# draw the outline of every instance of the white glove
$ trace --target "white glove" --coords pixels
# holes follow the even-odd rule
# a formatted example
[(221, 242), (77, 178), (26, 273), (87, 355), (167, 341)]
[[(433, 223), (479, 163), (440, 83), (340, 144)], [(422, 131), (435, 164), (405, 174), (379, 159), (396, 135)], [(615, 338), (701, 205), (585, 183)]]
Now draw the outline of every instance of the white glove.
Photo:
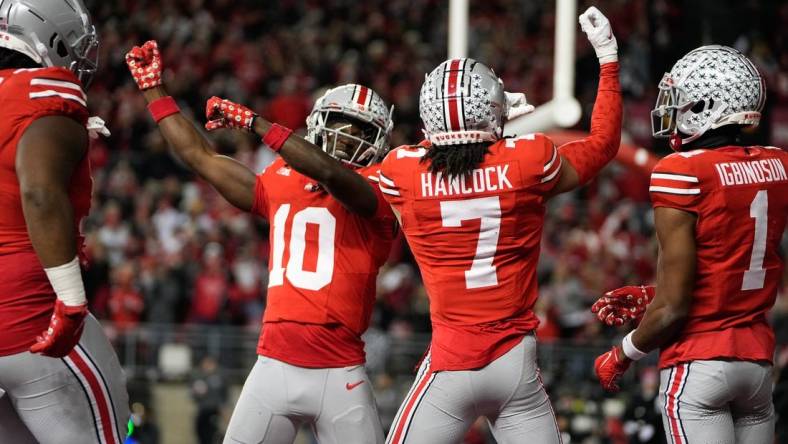
[(90, 139), (95, 139), (102, 135), (106, 137), (112, 136), (109, 130), (106, 126), (104, 121), (100, 117), (94, 116), (89, 118), (87, 122), (86, 127), (89, 133)]
[(581, 28), (586, 34), (589, 41), (593, 47), (599, 60), (600, 65), (607, 63), (619, 61), (617, 53), (618, 49), (616, 39), (612, 32), (609, 20), (595, 7), (591, 6), (583, 13), (579, 17), (579, 21)]
[(525, 93), (514, 93), (504, 92), (506, 101), (506, 107), (505, 111), (507, 120), (511, 120), (518, 117), (532, 112), (535, 108), (534, 106), (527, 103)]

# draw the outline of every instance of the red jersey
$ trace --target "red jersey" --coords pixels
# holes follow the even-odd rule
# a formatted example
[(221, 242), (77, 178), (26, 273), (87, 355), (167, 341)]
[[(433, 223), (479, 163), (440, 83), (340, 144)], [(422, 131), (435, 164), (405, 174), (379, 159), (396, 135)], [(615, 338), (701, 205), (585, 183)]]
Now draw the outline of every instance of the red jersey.
[[(339, 367), (364, 363), (363, 343), (359, 337), (368, 328), (376, 294), (375, 290), (378, 271), (386, 260), (396, 231), (395, 217), (375, 186), (379, 202), (376, 215), (366, 218), (352, 213), (313, 180), (293, 170), (280, 157), (257, 177), (255, 196), (252, 212), (270, 220), (269, 282), (263, 328), (257, 353), (296, 365), (310, 367)], [(359, 169), (358, 172), (373, 182), (377, 180), (378, 165)], [(299, 339), (287, 340), (296, 335)]]
[(447, 177), (442, 173), (429, 173), (429, 163), (421, 160), (428, 150), (423, 147), (401, 147), (391, 152), (381, 164), (380, 187), (385, 197), (399, 214), (403, 231), (418, 263), (429, 298), (433, 333), (431, 348), (433, 370), (465, 370), (483, 367), (515, 346), (526, 332), (536, 329), (539, 322), (532, 309), (537, 297), (536, 271), (545, 212), (545, 196), (556, 185), (562, 166), (561, 157), (551, 140), (539, 133), (501, 140), (491, 145), (483, 162), (466, 177)]
[[(15, 163), (17, 146), (28, 126), (37, 119), (48, 116), (67, 116), (85, 125), (87, 119), (86, 96), (78, 79), (69, 71), (63, 68), (0, 70), (0, 101), (3, 105), (3, 117), (0, 122), (0, 218), (0, 315), (0, 357), (26, 351), (35, 341), (36, 336), (47, 328), (56, 296), (34, 251), (28, 234), (23, 212)], [(84, 157), (71, 178), (69, 193), (77, 224), (89, 212), (92, 186), (88, 156)]]
[(774, 334), (766, 319), (767, 313), (774, 303), (785, 265), (778, 250), (786, 224), (788, 209), (788, 153), (778, 148), (731, 146), (707, 150), (703, 149), (670, 155), (660, 161), (651, 175), (650, 192), (654, 207), (671, 207), (697, 214), (696, 235), (696, 281), (689, 318), (678, 340), (660, 350), (660, 364), (663, 368), (694, 360), (725, 358), (741, 360), (771, 361), (774, 351)]

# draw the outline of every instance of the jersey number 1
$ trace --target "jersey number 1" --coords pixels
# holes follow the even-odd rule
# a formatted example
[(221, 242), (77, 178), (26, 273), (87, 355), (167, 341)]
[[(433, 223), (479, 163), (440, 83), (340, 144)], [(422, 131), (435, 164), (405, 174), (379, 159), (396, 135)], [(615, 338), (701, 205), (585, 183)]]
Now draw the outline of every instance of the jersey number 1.
[(742, 286), (741, 290), (752, 290), (764, 288), (766, 271), (763, 266), (766, 248), (768, 216), (768, 197), (767, 190), (759, 190), (756, 195), (750, 206), (750, 217), (755, 219), (754, 237), (749, 269), (744, 273)]
[[(285, 229), (291, 206), (290, 204), (284, 204), (278, 208), (274, 216), (272, 226), (273, 231), (272, 264), (269, 276), (269, 288), (284, 284), (285, 275), (293, 286), (303, 289), (317, 291), (329, 284), (332, 278), (334, 265), (334, 243), (336, 227), (336, 219), (326, 208), (318, 207), (308, 207), (294, 214), (290, 231), (289, 252), (289, 259), (286, 267), (282, 267), (285, 248)], [(306, 245), (305, 237), (307, 224), (318, 225), (318, 242), (317, 263), (314, 271), (303, 270)]]
[(497, 249), (501, 220), (501, 211), (499, 197), (485, 197), (473, 199), (440, 202), (442, 221), (443, 227), (460, 227), (464, 220), (480, 219), (480, 229), (475, 256), (472, 262), (471, 268), (465, 271), (465, 281), (467, 290), (498, 285), (496, 267), (493, 263)]

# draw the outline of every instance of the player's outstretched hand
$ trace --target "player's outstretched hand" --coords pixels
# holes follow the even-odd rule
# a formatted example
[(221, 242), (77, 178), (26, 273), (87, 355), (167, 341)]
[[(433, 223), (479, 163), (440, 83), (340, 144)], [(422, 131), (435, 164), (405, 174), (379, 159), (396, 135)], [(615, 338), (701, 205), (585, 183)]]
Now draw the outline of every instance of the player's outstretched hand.
[(126, 54), (125, 59), (128, 67), (139, 89), (144, 90), (162, 85), (162, 73), (163, 69), (161, 57), (156, 40), (149, 40), (141, 46), (135, 46)]
[(254, 119), (258, 115), (247, 107), (231, 101), (214, 96), (209, 99), (206, 105), (206, 117), (208, 121), (205, 126), (208, 131), (213, 131), (220, 128), (239, 129), (252, 132)]
[(596, 315), (599, 320), (609, 326), (620, 326), (630, 321), (634, 321), (636, 326), (640, 321), (646, 310), (649, 303), (653, 300), (655, 293), (655, 287), (651, 286), (626, 286), (607, 292), (592, 305), (591, 310)]
[(48, 329), (39, 336), (35, 344), (31, 346), (30, 352), (56, 358), (60, 358), (68, 355), (80, 340), (83, 331), (85, 318), (88, 312), (86, 304), (75, 306), (66, 306), (59, 298), (55, 303), (54, 311)]
[(611, 392), (616, 392), (620, 390), (619, 383), (620, 379), (629, 367), (631, 360), (625, 357), (620, 347), (613, 346), (611, 350), (596, 358), (594, 366), (597, 377), (605, 390)]
[(609, 21), (596, 7), (592, 6), (579, 16), (579, 21), (581, 28), (586, 34), (589, 41), (593, 47), (599, 60), (600, 65), (603, 64), (618, 61), (618, 50), (616, 38), (613, 34)]

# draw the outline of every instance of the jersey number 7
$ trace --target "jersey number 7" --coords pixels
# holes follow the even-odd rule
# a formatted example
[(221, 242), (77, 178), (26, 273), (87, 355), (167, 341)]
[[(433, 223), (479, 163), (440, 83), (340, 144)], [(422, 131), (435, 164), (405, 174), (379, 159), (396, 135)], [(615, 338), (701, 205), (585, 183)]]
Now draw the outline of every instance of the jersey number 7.
[(493, 263), (497, 249), (501, 222), (501, 214), (500, 201), (498, 197), (485, 197), (472, 199), (440, 202), (442, 222), (443, 227), (460, 227), (465, 220), (480, 219), (480, 229), (475, 256), (469, 269), (465, 271), (465, 281), (467, 289), (474, 289), (498, 285), (496, 267)]

